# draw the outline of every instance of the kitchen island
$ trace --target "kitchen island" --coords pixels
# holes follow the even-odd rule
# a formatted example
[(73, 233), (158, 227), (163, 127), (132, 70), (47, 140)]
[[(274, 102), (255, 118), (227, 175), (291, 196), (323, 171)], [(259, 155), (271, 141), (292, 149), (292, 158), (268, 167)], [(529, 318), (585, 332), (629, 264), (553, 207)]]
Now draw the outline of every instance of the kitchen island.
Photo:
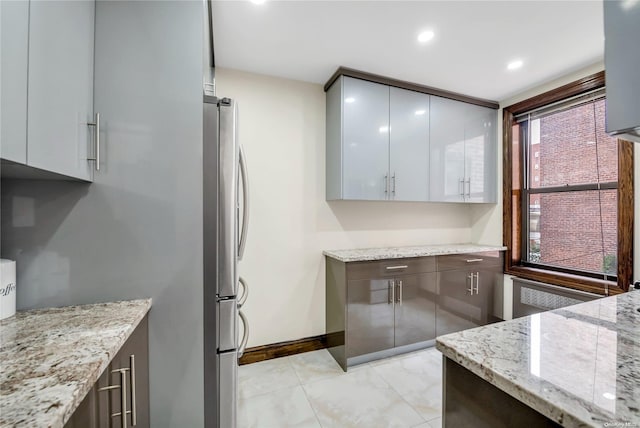
[(151, 299), (136, 300), (24, 311), (20, 311), (13, 317), (0, 321), (0, 427), (63, 427), (71, 417), (118, 352), (145, 318), (151, 307)]
[(532, 426), (602, 427), (609, 426), (640, 427), (640, 292), (632, 292), (596, 300), (564, 308), (438, 337), (435, 344), (444, 356), (443, 427), (495, 427)]

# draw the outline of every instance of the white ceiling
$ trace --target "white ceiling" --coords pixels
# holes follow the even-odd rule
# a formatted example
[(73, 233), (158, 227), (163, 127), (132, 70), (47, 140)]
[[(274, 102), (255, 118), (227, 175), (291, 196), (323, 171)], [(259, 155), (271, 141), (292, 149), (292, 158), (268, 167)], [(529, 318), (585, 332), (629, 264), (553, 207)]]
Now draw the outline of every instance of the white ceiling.
[[(267, 1), (261, 6), (242, 0), (213, 2), (214, 43), (216, 66), (324, 84), (339, 65), (478, 97), (501, 101), (531, 87), (602, 60), (604, 49), (602, 1), (307, 1)], [(425, 46), (417, 43), (417, 35), (428, 28), (435, 32), (435, 38)], [(507, 71), (506, 64), (515, 59), (523, 59), (524, 66), (516, 71)]]

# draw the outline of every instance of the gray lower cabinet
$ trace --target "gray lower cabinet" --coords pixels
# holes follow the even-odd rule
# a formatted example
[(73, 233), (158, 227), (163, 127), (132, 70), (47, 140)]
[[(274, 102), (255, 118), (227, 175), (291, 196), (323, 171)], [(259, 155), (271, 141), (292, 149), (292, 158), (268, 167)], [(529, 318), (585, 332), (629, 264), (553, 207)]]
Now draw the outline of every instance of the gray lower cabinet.
[(499, 320), (502, 315), (502, 252), (492, 252), (358, 262), (342, 262), (330, 257), (326, 257), (326, 328), (329, 351), (345, 371), (349, 366), (370, 360), (426, 346), (437, 336), (483, 325)]
[[(66, 424), (64, 428), (103, 428), (150, 427), (149, 410), (149, 365), (148, 342), (148, 316), (145, 317), (110, 363)], [(123, 416), (122, 412), (123, 406), (125, 411)]]
[(437, 334), (438, 336), (484, 325), (499, 320), (502, 315), (502, 289), (503, 283), (502, 252), (497, 252), (486, 253), (437, 256), (438, 268)]
[(435, 339), (436, 327), (436, 286), (435, 257), (416, 258), (365, 262), (344, 263), (327, 257), (327, 290), (326, 315), (329, 350), (345, 371), (349, 365), (376, 358), (374, 353), (404, 346), (417, 344)]

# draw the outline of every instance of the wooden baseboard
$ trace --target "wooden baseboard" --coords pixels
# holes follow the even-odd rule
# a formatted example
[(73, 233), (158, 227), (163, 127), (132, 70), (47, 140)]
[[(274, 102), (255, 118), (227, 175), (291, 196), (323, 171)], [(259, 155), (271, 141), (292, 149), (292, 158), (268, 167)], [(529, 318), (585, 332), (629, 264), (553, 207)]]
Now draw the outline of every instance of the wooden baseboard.
[(292, 355), (327, 348), (328, 342), (328, 338), (326, 334), (294, 340), (259, 346), (246, 349), (239, 361), (239, 365), (243, 365), (253, 363), (270, 359)]

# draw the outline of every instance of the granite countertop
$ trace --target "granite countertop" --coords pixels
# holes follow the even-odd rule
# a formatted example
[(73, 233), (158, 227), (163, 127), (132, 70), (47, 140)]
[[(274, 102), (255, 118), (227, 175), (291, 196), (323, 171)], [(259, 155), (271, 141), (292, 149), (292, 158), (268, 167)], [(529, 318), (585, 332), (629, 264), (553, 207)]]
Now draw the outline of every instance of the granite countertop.
[(436, 346), (444, 355), (540, 413), (564, 426), (575, 427), (640, 426), (640, 291), (633, 291), (623, 294), (448, 335), (437, 338)]
[(378, 248), (355, 249), (335, 250), (327, 250), (323, 251), (324, 255), (343, 262), (370, 261), (388, 259), (431, 256), (454, 254), (472, 253), (507, 250), (505, 246), (498, 246), (471, 244), (447, 244), (443, 245), (434, 245)]
[(63, 427), (115, 355), (150, 309), (151, 299), (137, 300), (16, 312), (13, 317), (0, 321), (0, 427)]

